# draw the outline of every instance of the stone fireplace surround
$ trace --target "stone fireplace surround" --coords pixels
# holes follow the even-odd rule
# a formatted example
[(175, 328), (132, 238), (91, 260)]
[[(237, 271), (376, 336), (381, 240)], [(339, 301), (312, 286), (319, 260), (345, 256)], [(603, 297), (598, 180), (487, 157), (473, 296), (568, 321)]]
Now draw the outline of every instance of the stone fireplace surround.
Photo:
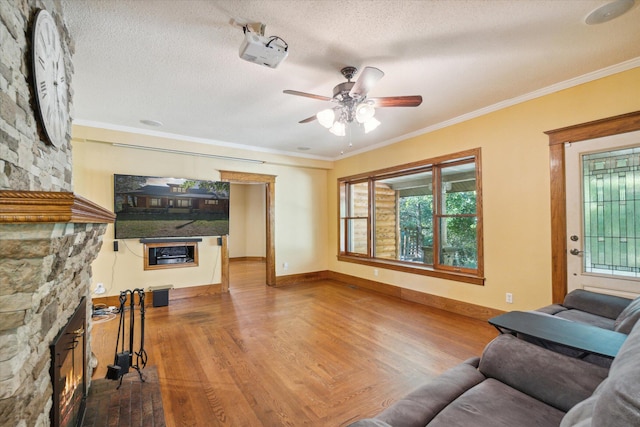
[[(74, 312), (84, 296), (90, 313), (91, 264), (98, 254), (107, 223), (112, 223), (115, 217), (113, 213), (87, 200), (68, 192), (20, 191), (0, 190), (0, 326), (0, 426), (49, 426), (52, 401), (52, 388), (49, 369), (51, 361), (49, 345)], [(90, 322), (85, 359), (90, 361)], [(87, 378), (91, 377), (91, 368), (86, 366)]]
[(67, 75), (69, 112), (73, 111), (73, 42), (65, 22), (63, 3), (59, 0), (0, 0), (0, 117), (0, 191), (0, 223), (0, 427), (14, 427), (49, 426), (52, 400), (49, 345), (83, 298), (90, 304), (91, 263), (97, 256), (107, 224), (114, 221), (112, 213), (73, 194), (72, 148), (69, 140), (58, 147), (49, 144), (39, 122), (35, 108), (31, 56), (31, 38), (33, 19), (39, 9), (45, 9), (52, 15), (59, 31)]

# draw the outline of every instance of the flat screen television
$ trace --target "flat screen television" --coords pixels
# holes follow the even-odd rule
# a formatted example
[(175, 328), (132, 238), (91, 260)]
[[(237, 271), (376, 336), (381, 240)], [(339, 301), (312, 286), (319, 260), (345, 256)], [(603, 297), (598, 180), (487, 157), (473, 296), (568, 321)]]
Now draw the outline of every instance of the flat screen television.
[(229, 204), (230, 184), (226, 182), (197, 180), (182, 178), (170, 178), (114, 174), (115, 239), (146, 238), (182, 238), (205, 236), (221, 236), (229, 233)]

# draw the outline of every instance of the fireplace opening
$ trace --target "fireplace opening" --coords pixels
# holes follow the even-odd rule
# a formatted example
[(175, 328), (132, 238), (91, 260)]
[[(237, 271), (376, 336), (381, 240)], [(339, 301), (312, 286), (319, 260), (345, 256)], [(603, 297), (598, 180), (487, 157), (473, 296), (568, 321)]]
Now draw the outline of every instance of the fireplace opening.
[(51, 376), (53, 388), (53, 403), (51, 411), (52, 427), (76, 427), (82, 424), (86, 402), (86, 305), (84, 296), (73, 315), (59, 333), (50, 347), (52, 359), (51, 370)]

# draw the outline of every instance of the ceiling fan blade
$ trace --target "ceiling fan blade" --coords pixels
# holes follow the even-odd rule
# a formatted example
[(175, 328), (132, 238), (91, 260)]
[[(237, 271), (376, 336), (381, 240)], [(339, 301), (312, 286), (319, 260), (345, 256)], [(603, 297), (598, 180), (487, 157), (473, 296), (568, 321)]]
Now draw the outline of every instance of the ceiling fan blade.
[(301, 123), (308, 123), (313, 121), (317, 119), (317, 117), (318, 116), (314, 115), (300, 121), (298, 122)]
[(373, 86), (384, 76), (384, 72), (374, 67), (365, 67), (358, 79), (350, 91), (349, 95), (354, 98), (364, 98)]
[(324, 96), (307, 93), (293, 90), (284, 90), (283, 93), (288, 94), (306, 97), (325, 101), (331, 101), (332, 98), (331, 98)]
[(422, 102), (422, 96), (417, 95), (415, 96), (399, 96), (387, 97), (369, 98), (367, 99), (373, 101), (375, 107), (415, 107), (419, 106)]

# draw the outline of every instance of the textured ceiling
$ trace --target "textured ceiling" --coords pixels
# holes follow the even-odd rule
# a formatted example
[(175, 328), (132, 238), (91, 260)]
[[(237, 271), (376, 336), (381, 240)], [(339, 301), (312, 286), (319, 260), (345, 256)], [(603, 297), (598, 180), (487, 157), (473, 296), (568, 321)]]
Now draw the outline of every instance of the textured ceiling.
[[(178, 135), (215, 144), (250, 146), (259, 151), (273, 151), (322, 158), (337, 158), (351, 140), (353, 145), (346, 154), (379, 145), (462, 116), (570, 80), (631, 61), (632, 66), (638, 66), (640, 58), (640, 8), (637, 4), (626, 14), (605, 24), (585, 25), (585, 16), (609, 0), (458, 0), (443, 1), (325, 0), (317, 1), (293, 0), (63, 0), (65, 19), (75, 43), (73, 89), (74, 123), (111, 128)], [(332, 105), (324, 101), (282, 94), (285, 88), (331, 97), (333, 87), (344, 80), (339, 69), (345, 66), (375, 66), (386, 73), (368, 96), (423, 95), (424, 102), (417, 108), (378, 108), (375, 115), (383, 124), (368, 135), (355, 126), (350, 137), (335, 137), (316, 122), (298, 125), (298, 121)], [(244, 37), (241, 29), (231, 24), (234, 19), (241, 22), (263, 22), (266, 26), (265, 36), (279, 36), (289, 44), (289, 57), (276, 70), (241, 60), (237, 54)], [(143, 118), (161, 121), (163, 126), (155, 129), (140, 123)]]

